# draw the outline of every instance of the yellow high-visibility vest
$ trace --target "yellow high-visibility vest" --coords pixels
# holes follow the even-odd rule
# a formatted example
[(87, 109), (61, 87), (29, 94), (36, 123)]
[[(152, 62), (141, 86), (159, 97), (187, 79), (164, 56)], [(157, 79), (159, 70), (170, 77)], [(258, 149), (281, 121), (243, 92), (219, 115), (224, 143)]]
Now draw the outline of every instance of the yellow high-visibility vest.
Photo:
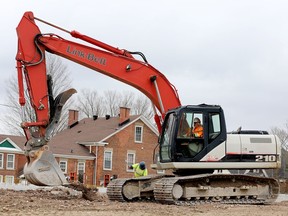
[(146, 167), (144, 170), (140, 169), (139, 163), (135, 163), (137, 164), (133, 164), (132, 166), (134, 170), (134, 176), (135, 178), (139, 177), (146, 176), (148, 175), (148, 171)]

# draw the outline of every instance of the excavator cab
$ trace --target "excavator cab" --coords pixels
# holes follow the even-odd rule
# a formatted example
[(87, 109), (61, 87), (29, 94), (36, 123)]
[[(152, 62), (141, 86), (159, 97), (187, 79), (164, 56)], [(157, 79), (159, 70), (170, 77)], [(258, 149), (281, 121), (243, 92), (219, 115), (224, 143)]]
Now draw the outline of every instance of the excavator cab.
[[(203, 104), (199, 105), (194, 105), (184, 106), (168, 111), (163, 123), (161, 136), (159, 137), (160, 150), (159, 154), (160, 158), (160, 163), (181, 162), (197, 162), (209, 152), (225, 141), (227, 137), (224, 113), (220, 106)], [(184, 165), (182, 169), (185, 169)]]

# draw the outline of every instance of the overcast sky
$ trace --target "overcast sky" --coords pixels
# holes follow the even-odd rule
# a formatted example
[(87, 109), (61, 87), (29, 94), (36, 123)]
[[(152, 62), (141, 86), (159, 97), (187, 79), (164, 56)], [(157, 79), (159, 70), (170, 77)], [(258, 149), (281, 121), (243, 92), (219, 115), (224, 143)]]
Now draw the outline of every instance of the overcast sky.
[[(274, 126), (283, 127), (288, 120), (288, 23), (288, 1), (272, 0), (244, 0), (238, 1), (226, 0), (145, 0), (141, 1), (132, 0), (78, 1), (74, 0), (66, 1), (40, 1), (10, 0), (2, 3), (0, 17), (1, 30), (0, 75), (0, 103), (4, 105), (7, 100), (5, 91), (7, 79), (12, 76), (16, 76), (15, 61), (17, 46), (16, 27), (25, 11), (33, 11), (35, 16), (55, 24), (69, 30), (75, 30), (116, 47), (134, 51), (140, 51), (144, 53), (150, 64), (163, 73), (178, 90), (183, 105), (204, 103), (221, 105), (225, 112), (228, 131), (236, 130), (240, 126), (244, 129), (255, 129), (268, 130)], [(73, 80), (73, 87), (79, 90), (83, 88), (97, 89), (100, 93), (108, 90), (121, 90), (137, 91), (129, 86), (74, 63), (65, 60)], [(59, 32), (49, 27), (39, 24), (42, 33), (56, 33), (67, 39), (72, 39), (68, 34)], [(1, 104), (0, 109), (1, 113), (7, 112), (7, 108)]]

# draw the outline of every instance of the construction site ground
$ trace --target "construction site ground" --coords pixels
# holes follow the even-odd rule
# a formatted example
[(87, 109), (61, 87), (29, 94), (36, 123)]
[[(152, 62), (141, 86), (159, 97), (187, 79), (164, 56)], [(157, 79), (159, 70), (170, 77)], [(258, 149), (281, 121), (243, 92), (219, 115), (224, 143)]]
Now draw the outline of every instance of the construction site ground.
[(0, 209), (0, 215), (7, 215), (11, 216), (22, 215), (33, 215), (54, 216), (58, 215), (65, 216), (100, 215), (106, 216), (110, 215), (117, 216), (126, 216), (131, 215), (136, 216), (161, 215), (169, 216), (182, 215), (205, 216), (233, 216), (231, 215), (244, 216), (250, 215), (257, 216), (259, 215), (288, 216), (288, 195), (284, 194), (281, 194), (275, 203), (267, 205), (250, 205), (228, 204), (210, 203), (212, 204), (196, 204), (188, 206), (166, 205), (149, 201), (133, 202), (118, 202), (108, 200), (106, 193), (99, 190), (95, 195), (92, 201), (84, 199), (81, 192), (72, 190), (71, 188), (58, 187), (56, 188), (45, 188), (25, 190), (0, 189), (0, 198), (1, 202)]

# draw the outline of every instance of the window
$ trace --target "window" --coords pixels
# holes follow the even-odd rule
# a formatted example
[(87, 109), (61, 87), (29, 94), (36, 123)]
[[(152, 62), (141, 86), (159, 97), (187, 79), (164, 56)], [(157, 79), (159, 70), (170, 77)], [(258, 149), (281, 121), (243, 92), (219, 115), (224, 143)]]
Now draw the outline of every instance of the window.
[(220, 114), (218, 113), (210, 113), (209, 116), (209, 142), (213, 141), (216, 138), (216, 136), (217, 138), (221, 131), (221, 129)]
[[(201, 113), (187, 112), (183, 112), (180, 119), (178, 131), (177, 135), (178, 139), (179, 137), (184, 138), (190, 138), (192, 135), (196, 137), (195, 135), (198, 134), (193, 131), (193, 128), (195, 128), (194, 121), (195, 120), (200, 121), (200, 124), (202, 133), (203, 135), (203, 114)], [(203, 136), (202, 134), (201, 138)]]
[(4, 154), (2, 153), (0, 153), (0, 169), (3, 169), (3, 164)]
[(4, 182), (3, 181), (3, 175), (0, 175), (0, 183)]
[(132, 171), (134, 170), (129, 167), (134, 164), (135, 164), (135, 153), (127, 153), (127, 171)]
[(60, 161), (59, 163), (60, 169), (61, 169), (63, 173), (67, 173), (67, 161)]
[(140, 143), (142, 143), (143, 131), (143, 126), (135, 126), (135, 142)]
[(171, 153), (170, 148), (171, 150), (171, 146), (174, 140), (172, 138), (171, 140), (172, 134), (173, 132), (174, 134), (175, 117), (174, 113), (170, 113), (168, 117), (166, 119), (163, 125), (163, 129), (162, 127), (163, 132), (160, 138), (160, 156), (161, 162), (166, 161), (171, 161), (172, 156)]
[(111, 150), (107, 151), (109, 150), (105, 150), (104, 155), (104, 165), (103, 163), (104, 168), (102, 169), (107, 170), (112, 170), (112, 152)]
[(78, 173), (77, 171), (78, 175), (80, 173), (84, 173), (85, 171), (85, 162), (78, 162), (78, 168), (77, 166)]
[(77, 172), (78, 174), (78, 180), (80, 183), (84, 183), (84, 179), (85, 167), (85, 162), (78, 162)]
[(14, 184), (14, 176), (12, 176), (6, 175), (5, 178), (5, 183), (8, 184)]
[(14, 169), (14, 163), (15, 155), (13, 154), (7, 154), (7, 160), (6, 169)]

